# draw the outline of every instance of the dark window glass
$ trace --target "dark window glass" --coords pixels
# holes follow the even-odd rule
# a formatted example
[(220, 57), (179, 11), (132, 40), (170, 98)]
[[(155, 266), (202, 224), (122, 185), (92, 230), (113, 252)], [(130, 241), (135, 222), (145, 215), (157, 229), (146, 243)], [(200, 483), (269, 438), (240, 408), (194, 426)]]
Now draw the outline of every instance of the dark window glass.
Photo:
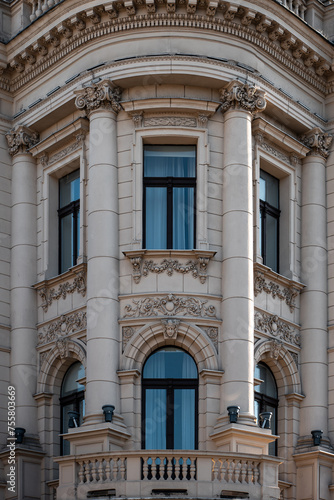
[(261, 240), (260, 244), (261, 248), (261, 254), (263, 258), (263, 263), (274, 271), (279, 273), (279, 218), (280, 214), (279, 205), (279, 180), (261, 169), (260, 178), (260, 236)]
[(79, 254), (80, 238), (80, 183), (79, 170), (78, 170), (59, 179), (59, 208), (58, 212), (59, 218), (59, 272), (61, 273), (66, 271), (71, 267), (75, 265)]
[(196, 364), (189, 354), (179, 349), (172, 347), (166, 347), (157, 351), (148, 358), (143, 371), (143, 420), (142, 424), (143, 434), (142, 444), (144, 449), (197, 449), (197, 441), (198, 413), (197, 409), (198, 391), (198, 374)]
[(190, 249), (195, 247), (195, 208), (196, 186), (196, 146), (150, 146), (146, 145), (144, 149), (144, 247), (151, 249), (164, 249), (168, 248), (181, 249)]
[[(263, 381), (255, 387), (254, 406), (255, 404), (254, 411), (259, 423), (259, 414), (265, 412), (272, 412), (271, 425), (272, 432), (275, 436), (277, 433), (277, 419), (278, 397), (277, 387), (275, 379), (270, 369), (264, 363), (259, 363), (255, 369), (255, 378)], [(277, 441), (269, 444), (269, 455), (277, 455)]]
[[(84, 369), (81, 363), (76, 362), (70, 366), (65, 375), (62, 382), (60, 402), (61, 412), (61, 434), (64, 434), (68, 432), (70, 416), (69, 411), (76, 411), (79, 415), (78, 420), (76, 423), (79, 427), (82, 423), (84, 414), (85, 414), (84, 387), (76, 381), (84, 377)], [(67, 455), (70, 453), (70, 443), (61, 437), (61, 455)]]

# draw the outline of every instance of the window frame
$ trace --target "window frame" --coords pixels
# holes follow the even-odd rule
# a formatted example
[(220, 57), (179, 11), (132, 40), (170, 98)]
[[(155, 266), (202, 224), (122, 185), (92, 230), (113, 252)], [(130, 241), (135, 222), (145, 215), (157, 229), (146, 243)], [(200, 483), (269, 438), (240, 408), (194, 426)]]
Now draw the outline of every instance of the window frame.
[[(195, 420), (194, 424), (195, 428), (194, 443), (194, 450), (198, 450), (198, 425), (199, 421), (198, 416), (198, 407), (199, 381), (198, 370), (197, 372), (197, 378), (183, 378), (179, 379), (175, 378), (144, 378), (142, 375), (142, 390), (141, 399), (142, 403), (141, 422), (141, 437), (141, 446), (143, 450), (146, 450), (146, 437), (145, 432), (146, 410), (146, 389), (166, 389), (166, 414), (167, 418), (166, 425), (166, 450), (174, 449), (174, 411), (173, 407), (174, 401), (174, 393), (175, 389), (195, 389), (195, 405), (194, 412)], [(159, 349), (152, 353), (148, 357), (145, 362), (146, 363), (148, 359), (160, 350)], [(191, 355), (182, 349), (176, 348), (180, 351), (182, 351), (191, 357)]]
[[(257, 402), (259, 405), (259, 414), (268, 410), (264, 409), (266, 404), (275, 408), (275, 418), (274, 423), (275, 425), (274, 430), (271, 424), (271, 429), (276, 431), (277, 435), (278, 421), (278, 409), (279, 405), (278, 390), (276, 379), (272, 371), (269, 366), (265, 363), (260, 361), (257, 365), (264, 366), (271, 374), (275, 383), (277, 395), (277, 398), (273, 398), (273, 397), (263, 393), (258, 392), (254, 388), (254, 402)], [(276, 457), (277, 455), (277, 440), (275, 440), (274, 445), (274, 451)]]
[[(80, 237), (80, 227), (78, 231), (77, 223), (80, 210), (80, 187), (79, 189), (79, 199), (72, 201), (68, 204), (63, 207), (57, 209), (58, 219), (58, 273), (61, 274), (68, 271), (68, 269), (62, 269), (62, 245), (63, 237), (61, 225), (62, 219), (69, 215), (73, 214), (73, 230), (71, 233), (71, 242), (73, 251), (71, 257), (71, 267), (76, 266), (79, 255), (80, 242), (78, 247), (78, 237)], [(60, 195), (61, 187), (60, 183), (61, 179), (75, 172), (78, 172), (78, 178), (80, 184), (80, 167), (67, 174), (59, 178), (58, 183), (58, 207), (60, 206)]]
[[(195, 177), (151, 177), (145, 176), (145, 146), (149, 146), (149, 143), (145, 143), (143, 147), (143, 215), (142, 225), (143, 229), (143, 248), (150, 250), (146, 245), (146, 236), (147, 232), (146, 223), (146, 187), (163, 187), (167, 189), (167, 239), (166, 237), (167, 244), (166, 249), (171, 250), (181, 250), (173, 247), (173, 189), (177, 187), (194, 188), (193, 213), (194, 217), (193, 238), (193, 245), (188, 249), (180, 249), (183, 250), (190, 250), (196, 248), (196, 214), (197, 178), (197, 146), (193, 144), (167, 144), (171, 146), (194, 146), (195, 152)], [(154, 146), (161, 147), (166, 146), (166, 144), (154, 144)]]

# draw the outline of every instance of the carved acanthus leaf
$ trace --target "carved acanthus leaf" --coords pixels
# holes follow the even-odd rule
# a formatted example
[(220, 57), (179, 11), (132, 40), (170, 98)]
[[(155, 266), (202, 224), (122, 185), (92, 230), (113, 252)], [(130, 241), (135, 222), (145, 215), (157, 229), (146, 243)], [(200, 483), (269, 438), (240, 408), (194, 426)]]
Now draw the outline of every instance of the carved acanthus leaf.
[(205, 317), (216, 318), (216, 310), (214, 306), (210, 305), (206, 305), (208, 301), (206, 300), (202, 300), (192, 297), (178, 297), (172, 294), (170, 294), (160, 298), (147, 297), (139, 300), (133, 299), (133, 305), (129, 304), (125, 306), (125, 312), (124, 317), (147, 317), (163, 315), (164, 316), (175, 316), (181, 314), (196, 317)]
[(110, 109), (117, 113), (120, 111), (121, 107), (120, 103), (122, 90), (118, 87), (115, 87), (110, 80), (105, 80), (100, 82), (76, 91), (77, 96), (75, 102), (76, 107), (79, 109), (85, 109), (88, 113), (93, 110), (103, 107)]
[(242, 83), (238, 81), (231, 81), (226, 88), (220, 90), (221, 95), (220, 99), (222, 103), (222, 112), (228, 111), (231, 107), (244, 109), (252, 113), (263, 111), (266, 107), (265, 92), (252, 85)]
[(274, 298), (278, 297), (281, 300), (285, 301), (289, 307), (291, 312), (293, 312), (295, 305), (294, 299), (298, 296), (299, 291), (293, 287), (289, 288), (282, 288), (276, 283), (272, 281), (267, 282), (262, 272), (256, 271), (254, 277), (254, 292), (255, 296), (264, 291), (266, 293), (270, 295)]
[(86, 293), (86, 275), (85, 271), (79, 271), (74, 278), (73, 282), (68, 282), (62, 283), (56, 288), (49, 288), (46, 286), (38, 290), (38, 292), (43, 301), (41, 306), (44, 312), (47, 312), (49, 306), (52, 304), (53, 300), (66, 299), (67, 295), (76, 292), (80, 293), (84, 297)]
[(26, 153), (28, 150), (30, 148), (39, 142), (39, 137), (38, 133), (24, 126), (19, 126), (6, 134), (6, 137), (9, 148), (9, 154), (14, 155), (18, 153)]
[(327, 158), (329, 154), (329, 148), (332, 142), (333, 138), (332, 134), (324, 133), (320, 128), (316, 127), (308, 132), (305, 136), (303, 136), (302, 140), (306, 146), (312, 150), (307, 154), (312, 155), (319, 155), (325, 158)]

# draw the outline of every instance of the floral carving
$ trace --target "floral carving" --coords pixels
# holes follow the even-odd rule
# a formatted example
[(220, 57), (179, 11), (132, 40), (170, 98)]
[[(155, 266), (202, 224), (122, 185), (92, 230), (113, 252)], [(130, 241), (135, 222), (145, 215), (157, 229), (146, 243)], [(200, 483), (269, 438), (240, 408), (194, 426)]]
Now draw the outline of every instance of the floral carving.
[(191, 297), (176, 297), (173, 293), (160, 298), (147, 297), (139, 300), (132, 299), (133, 305), (129, 304), (125, 306), (125, 313), (124, 317), (129, 317), (156, 316), (160, 315), (169, 316), (175, 316), (179, 314), (187, 315), (197, 317), (207, 317), (216, 318), (216, 310), (214, 306), (210, 305), (205, 305), (209, 301), (205, 300), (202, 300)]
[(72, 283), (68, 282), (63, 283), (58, 286), (58, 288), (50, 288), (50, 289), (46, 286), (38, 290), (38, 292), (43, 301), (42, 304), (42, 308), (44, 312), (47, 312), (49, 306), (52, 304), (53, 300), (65, 299), (67, 295), (76, 292), (80, 293), (84, 297), (86, 293), (86, 275), (85, 271), (79, 271), (76, 275)]
[(329, 154), (329, 148), (332, 142), (333, 138), (332, 134), (325, 133), (319, 128), (314, 128), (305, 135), (302, 139), (305, 145), (312, 150), (307, 154), (311, 155), (315, 154), (327, 158)]
[(218, 353), (218, 328), (216, 327), (202, 327), (202, 328), (206, 333), (212, 342), (215, 347), (215, 348)]
[(144, 127), (153, 126), (175, 126), (196, 127), (197, 123), (195, 118), (181, 117), (171, 116), (167, 116), (163, 117), (153, 117), (144, 119)]
[(135, 329), (131, 327), (127, 326), (122, 328), (122, 352), (124, 352), (126, 346), (129, 341), (134, 334), (135, 333)]
[(107, 80), (105, 80), (80, 90), (76, 91), (77, 96), (75, 102), (76, 107), (79, 109), (85, 109), (87, 113), (98, 108), (103, 107), (110, 109), (117, 113), (120, 111), (121, 107), (120, 103), (121, 97), (121, 89), (118, 87), (114, 87), (111, 81)]
[(268, 283), (263, 276), (262, 273), (256, 272), (254, 279), (254, 292), (255, 296), (256, 296), (263, 291), (268, 294), (269, 294), (274, 298), (278, 297), (280, 300), (284, 300), (289, 307), (292, 313), (295, 307), (295, 303), (294, 299), (299, 293), (297, 289), (293, 288), (284, 288), (282, 289), (279, 285), (272, 281)]
[(143, 276), (147, 276), (150, 272), (159, 274), (165, 271), (168, 276), (173, 276), (174, 271), (179, 273), (186, 274), (191, 273), (194, 278), (199, 277), (200, 283), (205, 283), (207, 276), (207, 266), (209, 262), (209, 258), (200, 257), (198, 260), (193, 261), (189, 261), (183, 266), (178, 260), (170, 259), (164, 259), (161, 264), (154, 263), (152, 260), (145, 261), (143, 265), (142, 274)]
[(32, 147), (39, 142), (39, 137), (38, 133), (24, 126), (19, 126), (6, 134), (6, 137), (9, 149), (9, 154), (13, 156), (18, 153), (27, 153), (28, 149)]
[(163, 319), (161, 321), (163, 325), (164, 331), (163, 329), (164, 338), (167, 340), (172, 339), (176, 339), (180, 322), (180, 320), (176, 319)]
[(283, 321), (279, 319), (277, 315), (273, 315), (265, 313), (255, 312), (255, 328), (263, 332), (271, 335), (283, 341), (288, 342), (295, 345), (299, 347), (301, 346), (300, 334), (293, 329), (290, 325)]
[(266, 107), (265, 92), (249, 84), (243, 84), (238, 81), (232, 81), (227, 87), (221, 90), (222, 113), (228, 110), (232, 107), (240, 108), (253, 113), (263, 111)]
[(63, 315), (58, 319), (51, 323), (38, 334), (38, 346), (54, 341), (60, 336), (66, 336), (78, 331), (85, 329), (87, 325), (87, 321), (86, 312), (81, 311), (68, 315)]

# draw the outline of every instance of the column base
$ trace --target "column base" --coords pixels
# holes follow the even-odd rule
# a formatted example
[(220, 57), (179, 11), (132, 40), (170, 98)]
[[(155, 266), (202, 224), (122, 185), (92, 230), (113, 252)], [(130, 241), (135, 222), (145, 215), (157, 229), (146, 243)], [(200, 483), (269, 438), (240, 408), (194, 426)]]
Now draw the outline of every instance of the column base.
[(209, 436), (213, 440), (219, 451), (226, 452), (246, 453), (260, 455), (268, 455), (268, 445), (279, 437), (272, 434), (270, 429), (264, 429), (254, 425), (253, 426), (236, 423), (228, 423), (226, 424), (215, 428), (215, 431)]
[(63, 434), (63, 438), (70, 442), (70, 455), (80, 455), (89, 453), (108, 452), (114, 450), (122, 450), (125, 442), (132, 436), (129, 432), (128, 433), (124, 424), (104, 422), (105, 423), (93, 424), (86, 424), (81, 427), (70, 429), (67, 434)]
[(300, 453), (293, 455), (297, 470), (297, 489), (296, 500), (306, 500), (310, 498), (333, 498), (334, 486), (333, 468), (334, 462), (334, 453), (329, 453), (328, 451), (316, 450), (314, 451)]

